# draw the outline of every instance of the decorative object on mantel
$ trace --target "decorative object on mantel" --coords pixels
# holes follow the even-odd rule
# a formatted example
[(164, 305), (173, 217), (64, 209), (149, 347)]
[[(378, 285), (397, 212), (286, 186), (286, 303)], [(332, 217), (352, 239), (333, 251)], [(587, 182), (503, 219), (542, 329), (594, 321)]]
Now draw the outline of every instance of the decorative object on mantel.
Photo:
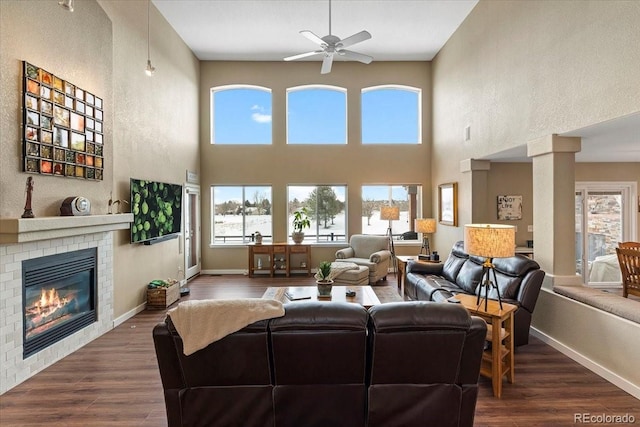
[(21, 217), (24, 218), (34, 218), (34, 214), (33, 214), (31, 205), (32, 201), (33, 183), (33, 178), (28, 176), (26, 183), (26, 200), (25, 204), (24, 211)]
[(39, 67), (23, 61), (23, 125), (24, 133), (22, 138), (23, 152), (23, 172), (78, 178), (99, 181), (104, 179), (103, 112), (103, 99)]
[(522, 220), (522, 195), (497, 195), (497, 220)]
[(65, 198), (61, 205), (60, 210), (61, 216), (81, 216), (90, 215), (91, 207), (90, 201), (84, 197), (79, 197), (74, 196)]

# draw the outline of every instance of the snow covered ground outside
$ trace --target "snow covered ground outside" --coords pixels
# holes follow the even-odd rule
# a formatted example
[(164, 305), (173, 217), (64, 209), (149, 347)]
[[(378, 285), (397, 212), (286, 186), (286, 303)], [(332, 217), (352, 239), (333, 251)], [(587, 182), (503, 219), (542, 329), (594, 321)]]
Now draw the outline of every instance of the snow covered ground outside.
[[(240, 237), (243, 233), (243, 215), (215, 215), (214, 233), (218, 243), (225, 237), (227, 241), (241, 241)], [(245, 234), (250, 235), (258, 231), (265, 236), (272, 236), (271, 223), (271, 216), (267, 215), (248, 215), (246, 218), (246, 227)], [(388, 220), (381, 220), (379, 211), (374, 211), (368, 225), (367, 217), (362, 217), (362, 234), (371, 234), (386, 235), (389, 224)], [(335, 217), (333, 224), (329, 223), (327, 229), (321, 224), (318, 231), (321, 236), (328, 236), (334, 232), (336, 241), (345, 241), (345, 215), (342, 213)], [(400, 219), (392, 222), (392, 230), (395, 237), (402, 233), (409, 230), (408, 217), (408, 211), (400, 212)], [(310, 229), (305, 229), (305, 234), (310, 235), (316, 235), (316, 221), (312, 220)], [(293, 219), (293, 215), (290, 215), (288, 224), (291, 226)], [(321, 238), (321, 241), (330, 240)]]

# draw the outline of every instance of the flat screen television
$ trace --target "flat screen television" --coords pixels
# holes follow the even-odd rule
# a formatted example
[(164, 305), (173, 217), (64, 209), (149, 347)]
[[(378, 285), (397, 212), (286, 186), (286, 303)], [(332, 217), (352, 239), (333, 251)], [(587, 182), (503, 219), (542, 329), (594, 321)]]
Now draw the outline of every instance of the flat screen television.
[(133, 215), (133, 222), (131, 226), (131, 243), (139, 243), (150, 244), (176, 237), (181, 232), (182, 216), (182, 185), (131, 178), (130, 183), (130, 204)]

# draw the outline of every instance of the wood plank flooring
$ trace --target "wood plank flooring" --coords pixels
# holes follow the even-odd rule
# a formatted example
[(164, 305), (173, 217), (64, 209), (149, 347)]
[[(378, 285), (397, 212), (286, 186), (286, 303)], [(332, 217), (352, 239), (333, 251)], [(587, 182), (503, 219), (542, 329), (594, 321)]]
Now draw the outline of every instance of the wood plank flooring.
[[(155, 311), (143, 311), (116, 328), (9, 391), (0, 397), (0, 426), (71, 426), (128, 426), (158, 427), (166, 426), (164, 402), (151, 333), (153, 326), (164, 318), (165, 310)], [(516, 349), (516, 384), (504, 383), (502, 399), (493, 398), (490, 379), (481, 378), (475, 421), (475, 426), (574, 426), (574, 413), (618, 415), (631, 414), (640, 424), (640, 401), (614, 386), (537, 339), (531, 338), (529, 345)], [(244, 276), (201, 276), (189, 282), (191, 294), (183, 299), (250, 297), (261, 297), (268, 286), (313, 285), (313, 278), (248, 278)], [(397, 286), (392, 275), (383, 286)]]

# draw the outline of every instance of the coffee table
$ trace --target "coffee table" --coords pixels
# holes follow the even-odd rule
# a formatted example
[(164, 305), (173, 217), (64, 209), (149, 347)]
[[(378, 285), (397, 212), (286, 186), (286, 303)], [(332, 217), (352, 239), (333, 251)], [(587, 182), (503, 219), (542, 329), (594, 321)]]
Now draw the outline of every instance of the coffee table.
[(500, 398), (502, 390), (502, 378), (506, 375), (509, 382), (514, 384), (514, 345), (513, 334), (514, 328), (513, 313), (518, 306), (502, 302), (502, 310), (498, 301), (489, 299), (487, 303), (487, 310), (484, 309), (485, 302), (482, 297), (479, 303), (476, 295), (459, 294), (454, 297), (461, 301), (462, 305), (472, 314), (482, 318), (488, 323), (486, 340), (491, 342), (491, 349), (483, 352), (480, 374), (491, 379), (494, 397)]
[[(264, 299), (273, 299), (283, 303), (313, 301), (342, 302), (357, 303), (368, 309), (370, 307), (381, 303), (371, 286), (332, 286), (332, 294), (330, 298), (317, 298), (317, 286), (300, 286), (298, 287), (268, 287), (262, 297)], [(304, 299), (298, 299), (293, 301), (289, 300), (285, 294), (290, 289), (294, 295), (308, 297)], [(346, 294), (347, 289), (355, 291), (356, 295), (352, 297), (347, 297)]]

